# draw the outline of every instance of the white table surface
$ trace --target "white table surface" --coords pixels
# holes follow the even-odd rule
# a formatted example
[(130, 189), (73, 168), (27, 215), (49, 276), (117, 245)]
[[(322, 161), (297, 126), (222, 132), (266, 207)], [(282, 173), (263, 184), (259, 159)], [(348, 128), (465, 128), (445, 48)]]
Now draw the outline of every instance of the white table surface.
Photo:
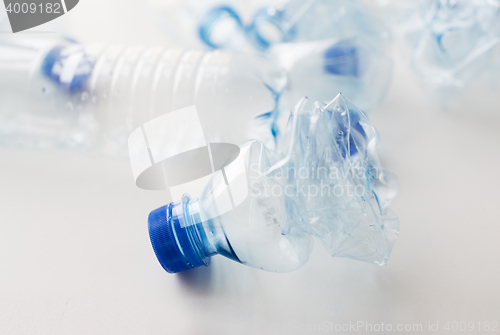
[[(430, 325), (439, 322), (439, 333), (453, 333), (443, 330), (447, 322), (473, 321), (477, 332), (478, 322), (500, 322), (500, 177), (500, 97), (486, 104), (491, 114), (468, 110), (442, 112), (424, 92), (404, 61), (397, 61), (394, 81), (384, 102), (370, 118), (382, 135), (380, 154), (384, 166), (396, 172), (400, 178), (401, 194), (393, 208), (401, 220), (400, 235), (387, 265), (382, 267), (347, 259), (331, 258), (318, 242), (309, 261), (303, 268), (291, 273), (275, 274), (253, 269), (219, 256), (212, 258), (212, 266), (174, 275), (167, 274), (159, 265), (150, 244), (147, 228), (147, 214), (165, 203), (161, 193), (141, 190), (134, 187), (129, 162), (62, 151), (48, 152), (0, 148), (0, 334), (264, 334), (337, 333), (334, 326), (364, 323), (388, 326), (422, 324), (424, 334)], [(87, 40), (137, 42), (141, 35), (127, 36), (123, 23), (120, 29), (119, 20), (100, 13), (94, 16), (94, 23), (81, 35)], [(98, 0), (85, 0), (61, 21), (74, 18), (72, 30), (83, 30), (85, 14), (90, 16), (99, 5)], [(155, 43), (154, 34), (145, 34), (146, 43)], [(130, 10), (125, 7), (118, 16), (123, 19)], [(371, 333), (362, 327), (350, 333)]]

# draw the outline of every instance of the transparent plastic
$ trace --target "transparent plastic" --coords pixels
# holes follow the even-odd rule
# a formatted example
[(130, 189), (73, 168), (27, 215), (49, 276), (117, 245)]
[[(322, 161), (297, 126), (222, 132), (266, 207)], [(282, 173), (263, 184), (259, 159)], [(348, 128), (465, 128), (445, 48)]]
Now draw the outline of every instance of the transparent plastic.
[(172, 274), (202, 265), (208, 265), (210, 257), (219, 254), (248, 266), (274, 272), (292, 271), (300, 267), (308, 260), (315, 238), (319, 240), (332, 256), (346, 257), (381, 265), (386, 264), (399, 232), (399, 218), (389, 209), (399, 191), (398, 180), (395, 174), (381, 167), (376, 151), (379, 135), (361, 111), (340, 94), (327, 105), (322, 103), (307, 104), (306, 99), (301, 100), (292, 111), (286, 132), (278, 150), (270, 150), (257, 140), (241, 144), (239, 157), (213, 176), (199, 199), (192, 199), (186, 194), (180, 202), (168, 205), (152, 212), (149, 218), (150, 237), (156, 254), (163, 268)]
[(500, 42), (500, 2), (496, 0), (460, 0), (454, 1), (436, 0), (425, 16), (426, 24), (414, 51), (412, 60), (414, 68), (423, 80), (427, 88), (437, 95), (444, 104), (456, 97), (458, 93), (468, 86), (489, 68), (490, 70), (495, 60), (494, 53)]
[(256, 13), (252, 26), (253, 40), (257, 45), (264, 49), (277, 43), (290, 42), (300, 42), (326, 39), (351, 37), (361, 35), (370, 36), (375, 39), (383, 39), (389, 37), (384, 26), (377, 21), (358, 0), (288, 0), (274, 6), (265, 8)]
[[(331, 39), (311, 42), (293, 43), (285, 43), (277, 45), (270, 50), (280, 64), (289, 72), (289, 80), (290, 84), (286, 89), (280, 102), (284, 110), (288, 110), (302, 97), (307, 95), (310, 100), (327, 102), (331, 99), (332, 93), (342, 92), (352, 100), (360, 108), (367, 113), (371, 112), (381, 101), (388, 89), (392, 76), (392, 60), (387, 54), (387, 48), (376, 40), (359, 36), (341, 39)], [(285, 112), (281, 116), (286, 117)]]
[[(206, 47), (248, 52), (260, 52), (267, 55), (278, 64), (285, 66), (290, 75), (290, 84), (282, 96), (280, 106), (283, 111), (289, 111), (295, 102), (303, 96), (308, 96), (311, 100), (327, 102), (334, 93), (343, 92), (353, 100), (364, 112), (368, 113), (375, 109), (384, 96), (392, 78), (392, 62), (390, 56), (390, 38), (389, 29), (383, 24), (358, 0), (333, 0), (249, 1), (179, 1), (151, 0), (153, 15), (161, 16), (155, 20), (164, 25), (168, 25), (168, 36), (183, 31), (183, 36), (179, 40), (179, 45), (202, 45)], [(286, 121), (287, 112), (282, 114), (284, 118), (280, 124)]]
[(0, 143), (9, 145), (45, 148), (98, 148), (107, 153), (127, 156), (127, 140), (131, 131), (157, 116), (192, 105), (196, 106), (206, 139), (210, 142), (223, 142), (239, 144), (250, 137), (273, 141), (271, 130), (278, 99), (287, 81), (286, 72), (263, 57), (239, 54), (231, 54), (219, 51), (207, 52), (174, 48), (148, 48), (140, 46), (84, 46), (57, 37), (13, 36), (0, 36)]

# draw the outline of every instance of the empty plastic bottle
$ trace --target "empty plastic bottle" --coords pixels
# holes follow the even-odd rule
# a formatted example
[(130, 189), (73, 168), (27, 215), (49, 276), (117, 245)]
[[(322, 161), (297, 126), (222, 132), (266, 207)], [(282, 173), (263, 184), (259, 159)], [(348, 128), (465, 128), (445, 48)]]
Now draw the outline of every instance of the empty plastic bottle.
[[(351, 98), (364, 112), (370, 112), (376, 107), (383, 97), (389, 85), (392, 75), (392, 62), (389, 56), (390, 44), (389, 28), (382, 24), (376, 18), (359, 0), (333, 0), (247, 1), (243, 2), (233, 1), (210, 0), (202, 3), (195, 1), (172, 2), (164, 0), (149, 0), (155, 4), (154, 8), (163, 8), (159, 22), (170, 25), (169, 31), (177, 31), (179, 26), (185, 26), (182, 43), (189, 45), (197, 45), (191, 41), (196, 38), (206, 46), (231, 50), (264, 52), (284, 66), (290, 74), (290, 83), (281, 101), (282, 110), (287, 111), (303, 96), (307, 96), (312, 100), (327, 102), (334, 93), (341, 91)], [(174, 13), (183, 13), (170, 20), (165, 17)]]
[(308, 106), (304, 99), (292, 111), (281, 149), (277, 151), (268, 150), (260, 141), (249, 141), (242, 145), (239, 156), (212, 177), (200, 198), (191, 200), (187, 193), (179, 202), (171, 203), (151, 212), (148, 218), (151, 241), (158, 260), (167, 272), (174, 273), (209, 264), (211, 256), (219, 254), (251, 267), (276, 272), (285, 272), (297, 269), (307, 261), (313, 246), (313, 237), (318, 238), (333, 256), (347, 257), (381, 265), (386, 263), (398, 234), (399, 220), (389, 208), (398, 193), (398, 178), (391, 172), (382, 168), (377, 157), (376, 148), (379, 138), (377, 131), (372, 127), (363, 113), (341, 95), (328, 104), (318, 103)]
[(271, 130), (278, 99), (286, 83), (286, 72), (268, 61), (257, 56), (231, 54), (218, 51), (211, 52), (177, 49), (112, 46), (84, 46), (56, 37), (42, 37), (6, 36), (0, 38), (0, 142), (7, 145), (40, 147), (98, 148), (115, 155), (127, 155), (127, 138), (132, 130), (157, 116), (189, 106), (195, 105), (207, 142), (225, 142), (238, 144), (249, 138), (272, 138)]

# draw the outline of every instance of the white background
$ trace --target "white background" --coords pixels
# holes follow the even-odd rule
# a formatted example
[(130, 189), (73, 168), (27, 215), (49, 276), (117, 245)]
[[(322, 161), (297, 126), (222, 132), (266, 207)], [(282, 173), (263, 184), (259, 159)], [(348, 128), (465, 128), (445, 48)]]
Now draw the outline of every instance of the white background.
[[(479, 107), (472, 103), (456, 110), (442, 111), (424, 92), (409, 68), (405, 57), (396, 57), (395, 78), (385, 101), (370, 118), (382, 135), (380, 154), (384, 166), (396, 172), (400, 178), (401, 194), (393, 209), (401, 219), (401, 232), (387, 266), (382, 267), (346, 259), (331, 258), (318, 242), (308, 264), (297, 271), (285, 274), (275, 274), (252, 269), (219, 256), (213, 258), (210, 268), (199, 268), (176, 275), (167, 274), (159, 265), (152, 250), (147, 229), (147, 214), (163, 204), (163, 194), (135, 188), (129, 162), (68, 152), (46, 152), (0, 148), (0, 334), (277, 334), (314, 333), (313, 327), (362, 322), (373, 324), (422, 324), (426, 334), (429, 323), (439, 322), (440, 333), (451, 333), (443, 329), (447, 321), (474, 321), (477, 335), (478, 322), (500, 322), (500, 177), (500, 98), (495, 98)], [(60, 20), (35, 29), (43, 31), (69, 26), (69, 30), (85, 41), (158, 44), (169, 42), (149, 22), (141, 20), (136, 7), (120, 1), (83, 0), (76, 8)], [(323, 327), (315, 332), (329, 333)]]

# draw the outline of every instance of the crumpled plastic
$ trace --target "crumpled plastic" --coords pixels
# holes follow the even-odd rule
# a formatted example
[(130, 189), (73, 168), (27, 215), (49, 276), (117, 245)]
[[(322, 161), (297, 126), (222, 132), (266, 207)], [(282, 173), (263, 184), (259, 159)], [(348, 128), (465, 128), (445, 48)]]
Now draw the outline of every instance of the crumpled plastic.
[(376, 150), (380, 137), (365, 115), (340, 93), (334, 100), (327, 104), (316, 102), (311, 106), (304, 99), (296, 105), (290, 116), (279, 154), (274, 159), (274, 163), (266, 172), (267, 176), (287, 191), (288, 213), (285, 223), (282, 228), (282, 233), (302, 231), (313, 236), (319, 240), (332, 256), (346, 257), (381, 265), (386, 264), (399, 232), (399, 219), (390, 209), (399, 191), (398, 177), (392, 172), (381, 167)]
[(435, 0), (424, 18), (426, 23), (414, 50), (412, 60), (414, 68), (423, 80), (427, 88), (437, 93), (445, 104), (452, 99), (456, 97), (459, 92), (468, 87), (482, 74), (492, 69), (495, 61), (495, 49), (499, 49), (500, 39), (500, 1), (496, 0)]

